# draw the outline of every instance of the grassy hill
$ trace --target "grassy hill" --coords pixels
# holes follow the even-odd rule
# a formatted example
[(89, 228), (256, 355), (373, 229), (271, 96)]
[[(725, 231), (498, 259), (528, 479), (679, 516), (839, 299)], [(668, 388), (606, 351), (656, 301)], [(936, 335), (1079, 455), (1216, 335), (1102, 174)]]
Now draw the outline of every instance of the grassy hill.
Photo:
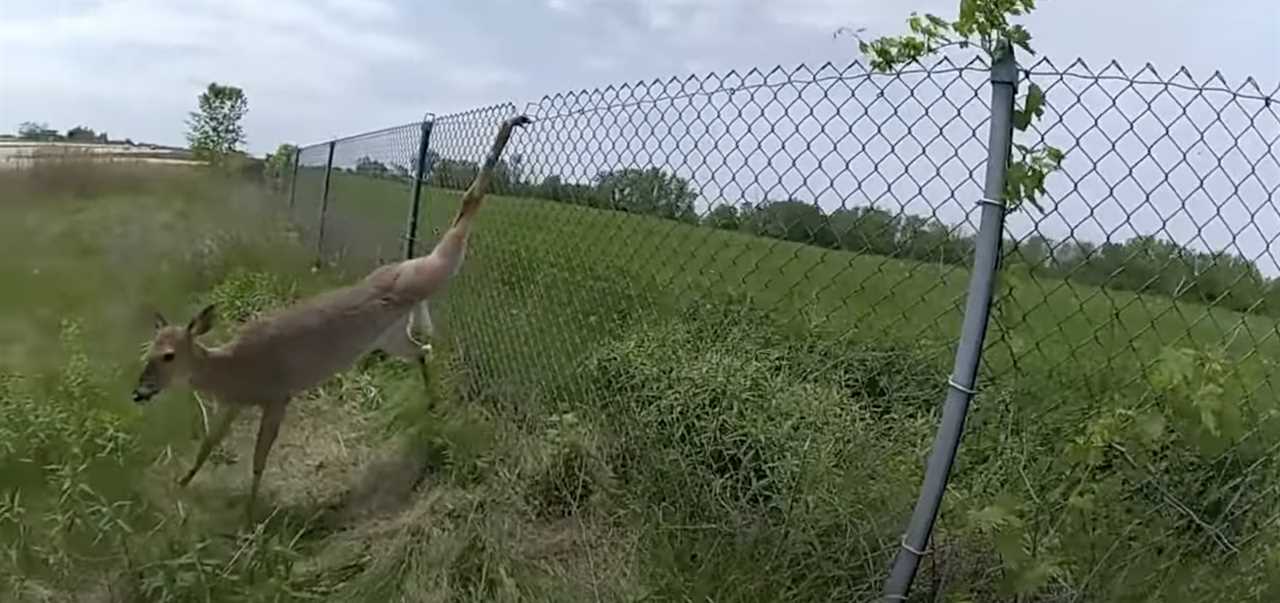
[[(591, 296), (596, 280), (612, 278), (634, 294), (643, 294), (652, 303), (735, 293), (749, 295), (757, 306), (808, 327), (868, 333), (867, 337), (936, 341), (950, 347), (959, 331), (969, 271), (952, 266), (818, 248), (779, 240), (543, 200), (493, 196), (480, 215), (471, 258), (479, 267), (463, 274), (460, 289), (492, 290), (494, 280), (522, 279), (542, 283), (541, 270), (562, 271), (561, 287), (575, 292), (561, 303), (538, 310), (566, 316), (552, 319), (568, 330), (553, 337), (570, 342), (585, 341), (574, 315), (588, 315), (614, 293), (606, 290)], [(987, 369), (993, 376), (1075, 377), (1098, 364), (1128, 370), (1149, 366), (1167, 346), (1222, 347), (1233, 357), (1280, 358), (1280, 325), (1272, 318), (1145, 295), (1013, 272), (1004, 274), (997, 316), (988, 340)], [(350, 236), (356, 270), (371, 264), (368, 235), (401, 239), (410, 196), (405, 184), (340, 173), (334, 175), (330, 213), (338, 212), (342, 230), (328, 234), (345, 244)], [(425, 188), (419, 233), (432, 241), (431, 227), (446, 224), (456, 209), (457, 191)], [(396, 258), (399, 249), (383, 244), (384, 259)], [(501, 317), (501, 310), (485, 308), (470, 314), (494, 312), (490, 319)]]

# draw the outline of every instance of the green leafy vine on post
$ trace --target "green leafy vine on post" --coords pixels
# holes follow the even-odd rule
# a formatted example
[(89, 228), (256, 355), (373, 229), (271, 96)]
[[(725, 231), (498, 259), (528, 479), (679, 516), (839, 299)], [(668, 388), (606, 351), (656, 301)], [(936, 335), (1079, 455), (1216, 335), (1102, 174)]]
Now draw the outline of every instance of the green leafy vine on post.
[[(949, 21), (931, 14), (912, 13), (908, 21), (909, 34), (883, 37), (870, 41), (860, 41), (859, 49), (869, 60), (873, 71), (888, 72), (951, 46), (965, 48), (975, 46), (983, 51), (994, 61), (997, 56), (1016, 47), (1035, 55), (1030, 43), (1031, 35), (1022, 25), (1009, 23), (1009, 17), (1027, 14), (1035, 8), (1035, 0), (960, 0), (958, 19)], [(1027, 201), (1044, 212), (1037, 198), (1045, 193), (1045, 180), (1048, 174), (1058, 169), (1065, 155), (1063, 151), (1053, 146), (1043, 145), (1034, 147), (1016, 143), (1012, 145), (1018, 156), (1010, 158), (1005, 187), (1005, 198), (1009, 212), (1016, 211)], [(1043, 89), (1035, 83), (1029, 83), (1020, 108), (1014, 107), (1013, 124), (1018, 131), (1026, 131), (1031, 124), (1043, 115), (1045, 97)]]

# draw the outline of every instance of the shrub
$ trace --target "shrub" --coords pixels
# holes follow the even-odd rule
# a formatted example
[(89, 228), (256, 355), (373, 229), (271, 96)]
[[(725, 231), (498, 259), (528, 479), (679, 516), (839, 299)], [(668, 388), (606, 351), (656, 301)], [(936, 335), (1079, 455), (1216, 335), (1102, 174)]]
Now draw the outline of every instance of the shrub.
[[(813, 598), (866, 594), (886, 557), (867, 562), (868, 549), (891, 540), (911, 502), (920, 472), (915, 452), (932, 428), (932, 411), (921, 402), (936, 392), (939, 375), (909, 349), (892, 349), (837, 339), (816, 342), (797, 339), (747, 304), (716, 304), (689, 306), (674, 320), (646, 322), (593, 356), (587, 368), (600, 395), (590, 401), (613, 435), (608, 463), (617, 471), (628, 507), (637, 510), (661, 537), (650, 543), (652, 550), (691, 550), (722, 557), (727, 564), (712, 571), (706, 559), (690, 577), (687, 561), (667, 560), (675, 574), (654, 579), (708, 581), (737, 592), (802, 593)], [(667, 525), (701, 525), (710, 531), (702, 535), (667, 530)], [(723, 544), (725, 534), (735, 545)]]

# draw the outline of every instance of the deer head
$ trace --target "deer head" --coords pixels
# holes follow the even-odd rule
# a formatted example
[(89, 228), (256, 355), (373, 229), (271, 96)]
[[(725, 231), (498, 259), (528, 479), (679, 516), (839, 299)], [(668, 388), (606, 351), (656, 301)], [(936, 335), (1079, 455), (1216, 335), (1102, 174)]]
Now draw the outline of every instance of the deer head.
[(211, 304), (204, 308), (184, 326), (170, 325), (158, 311), (155, 315), (155, 333), (148, 347), (145, 364), (132, 395), (133, 401), (140, 404), (148, 401), (177, 379), (189, 378), (198, 345), (195, 338), (208, 332), (214, 324), (215, 306)]

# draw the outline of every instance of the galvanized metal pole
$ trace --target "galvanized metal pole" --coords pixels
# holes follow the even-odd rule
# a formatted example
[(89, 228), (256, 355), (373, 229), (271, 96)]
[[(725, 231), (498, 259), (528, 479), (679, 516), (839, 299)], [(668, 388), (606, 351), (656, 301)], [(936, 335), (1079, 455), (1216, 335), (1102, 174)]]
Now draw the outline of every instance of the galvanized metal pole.
[(926, 468), (923, 484), (910, 521), (884, 588), (884, 601), (905, 601), (921, 559), (925, 554), (961, 437), (968, 407), (973, 395), (990, 311), (1002, 239), (1005, 208), (1003, 198), (1008, 160), (1012, 144), (1012, 116), (1018, 76), (1016, 60), (1011, 49), (1006, 46), (999, 53), (991, 68), (991, 115), (984, 197), (980, 202), (981, 216), (962, 329), (940, 423)]
[(296, 183), (300, 161), (301, 147), (295, 149), (293, 161), (289, 193), (289, 205), (290, 215), (292, 218), (292, 211), (295, 205)]
[(326, 169), (322, 187), (322, 194), (318, 228), (316, 265), (319, 266), (323, 263), (323, 244), (331, 175), (333, 162), (334, 150), (336, 145), (336, 141), (330, 141), (328, 148), (328, 155), (326, 165)]
[(406, 228), (405, 258), (410, 259), (416, 256), (416, 239), (420, 214), (421, 192), (425, 169), (427, 169), (426, 160), (434, 119), (430, 116), (426, 116), (421, 127), (420, 140), (416, 159), (414, 181), (412, 186), (410, 211)]

